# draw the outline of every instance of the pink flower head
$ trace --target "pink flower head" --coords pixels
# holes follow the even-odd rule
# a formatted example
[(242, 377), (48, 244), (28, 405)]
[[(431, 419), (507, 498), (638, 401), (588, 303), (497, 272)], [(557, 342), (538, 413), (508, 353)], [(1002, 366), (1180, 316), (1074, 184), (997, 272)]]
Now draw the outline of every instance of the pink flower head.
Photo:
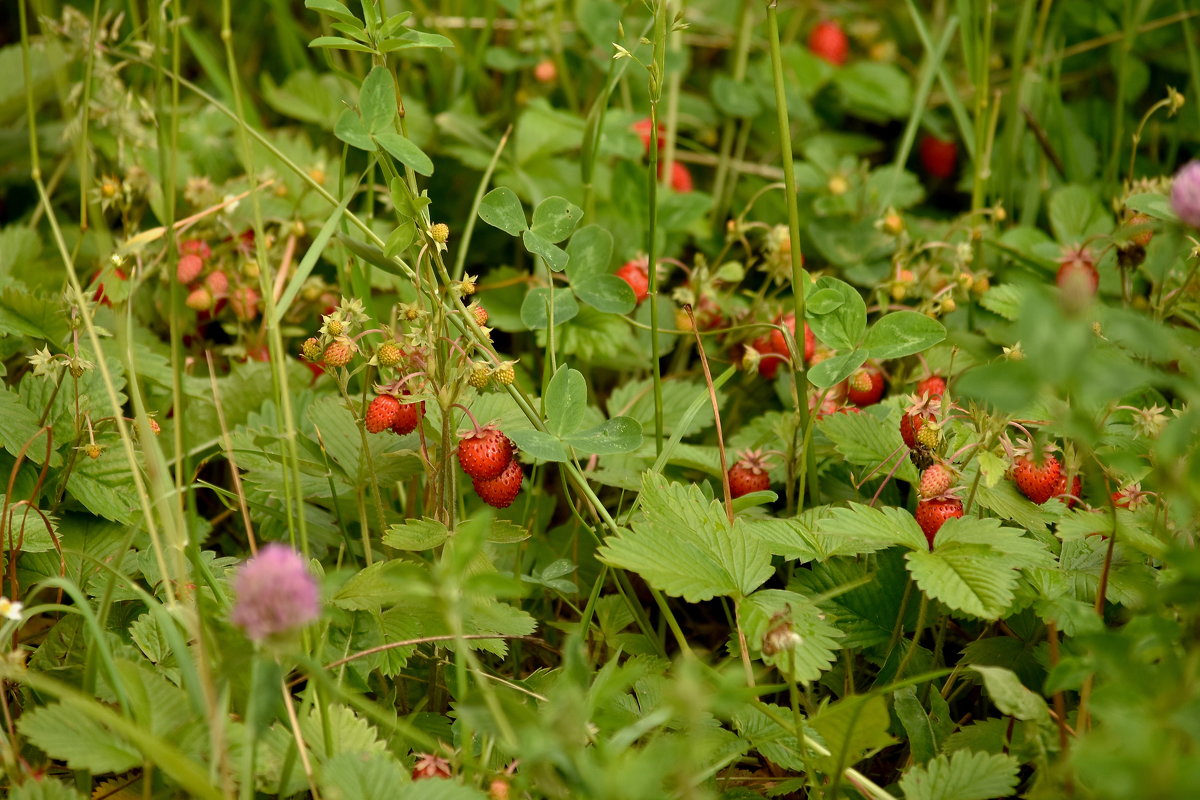
[(320, 611), (318, 586), (301, 555), (286, 545), (271, 542), (262, 548), (237, 571), (234, 585), (235, 601), (230, 621), (244, 629), (249, 638), (256, 641), (262, 641), (274, 636), (306, 625), (318, 618)]
[(1172, 207), (1179, 218), (1190, 226), (1200, 228), (1200, 160), (1193, 160), (1181, 168), (1176, 174), (1173, 181), (1171, 196)]

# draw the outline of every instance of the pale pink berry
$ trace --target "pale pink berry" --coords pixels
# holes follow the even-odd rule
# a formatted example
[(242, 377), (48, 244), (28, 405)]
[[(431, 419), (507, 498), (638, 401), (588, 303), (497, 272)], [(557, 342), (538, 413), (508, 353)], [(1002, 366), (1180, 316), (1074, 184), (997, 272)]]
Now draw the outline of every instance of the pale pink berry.
[(232, 309), (237, 318), (243, 321), (250, 321), (257, 317), (260, 298), (258, 291), (251, 287), (244, 286), (236, 289), (231, 293), (229, 300)]
[(269, 543), (239, 569), (234, 580), (235, 599), (230, 619), (236, 625), (244, 630), (251, 640), (261, 641), (304, 626), (317, 619), (320, 614), (319, 589), (302, 556), (288, 546), (278, 543)]
[(185, 284), (190, 284), (198, 278), (204, 266), (203, 260), (197, 255), (190, 253), (180, 256), (177, 266), (177, 278), (180, 283)]
[(229, 283), (228, 276), (222, 270), (216, 270), (207, 276), (205, 282), (215, 298), (224, 298), (228, 292)]

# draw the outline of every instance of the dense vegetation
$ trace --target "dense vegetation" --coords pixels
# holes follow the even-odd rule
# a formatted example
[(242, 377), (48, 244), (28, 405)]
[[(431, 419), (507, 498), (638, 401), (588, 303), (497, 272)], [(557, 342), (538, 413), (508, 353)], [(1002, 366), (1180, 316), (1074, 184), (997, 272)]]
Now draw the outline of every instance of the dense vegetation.
[(0, 475), (3, 479), (0, 695), (0, 787), (15, 800), (176, 797), (469, 798), (1176, 798), (1200, 796), (1200, 459), (1200, 161), (1200, 5), (1194, 0), (719, 2), (715, 0), (272, 0), (254, 3), (18, 0), (0, 10)]

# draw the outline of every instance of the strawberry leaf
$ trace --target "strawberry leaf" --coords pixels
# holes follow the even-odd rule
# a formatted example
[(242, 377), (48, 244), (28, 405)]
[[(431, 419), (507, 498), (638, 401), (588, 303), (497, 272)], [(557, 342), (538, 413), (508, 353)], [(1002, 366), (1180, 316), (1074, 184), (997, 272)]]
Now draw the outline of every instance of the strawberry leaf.
[[(809, 598), (791, 591), (769, 589), (756, 592), (748, 597), (739, 605), (738, 610), (745, 631), (750, 652), (794, 681), (805, 682), (817, 680), (835, 661), (834, 651), (840, 647), (838, 641), (844, 634), (826, 620)], [(790, 626), (790, 632), (799, 637), (794, 646), (777, 652), (763, 651), (764, 637), (782, 625)]]
[(898, 783), (906, 800), (986, 800), (1010, 796), (1017, 785), (1018, 761), (1011, 756), (962, 750), (949, 757), (939, 756), (926, 765), (910, 768)]

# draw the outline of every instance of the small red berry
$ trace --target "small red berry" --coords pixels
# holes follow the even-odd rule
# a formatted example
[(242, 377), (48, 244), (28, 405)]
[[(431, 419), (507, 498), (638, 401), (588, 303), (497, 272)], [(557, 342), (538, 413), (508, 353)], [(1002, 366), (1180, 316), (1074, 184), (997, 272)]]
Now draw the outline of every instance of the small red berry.
[[(648, 154), (651, 145), (652, 131), (652, 123), (650, 118), (643, 118), (632, 125), (632, 129), (636, 132), (643, 142), (644, 152)], [(658, 146), (660, 150), (664, 147), (664, 142), (665, 128), (660, 122), (659, 129), (659, 133)]]
[(553, 60), (549, 59), (544, 59), (535, 66), (533, 71), (534, 77), (539, 83), (550, 83), (556, 80), (557, 76), (557, 68)]
[(1019, 491), (1036, 504), (1043, 504), (1057, 493), (1061, 476), (1061, 465), (1057, 458), (1052, 455), (1046, 455), (1039, 466), (1030, 457), (1022, 455), (1014, 460), (1011, 471), (1012, 478)]
[(198, 239), (188, 239), (180, 242), (179, 247), (179, 253), (182, 255), (193, 255), (198, 257), (203, 261), (211, 257), (211, 248), (206, 241)]
[(400, 402), (394, 395), (384, 394), (375, 397), (369, 405), (365, 417), (365, 426), (370, 433), (379, 433), (393, 425), (400, 410)]
[(855, 372), (849, 380), (847, 392), (847, 399), (856, 406), (863, 407), (880, 402), (884, 389), (884, 377), (882, 371), (874, 365), (866, 365)]
[(634, 292), (636, 301), (639, 306), (649, 295), (649, 278), (647, 265), (644, 260), (631, 260), (618, 269), (615, 274), (626, 282)]
[(482, 428), (470, 431), (461, 438), (456, 451), (460, 465), (465, 473), (474, 479), (486, 481), (501, 475), (513, 460), (514, 450), (512, 441), (493, 425), (487, 425)]
[(518, 461), (511, 459), (498, 476), (491, 479), (473, 479), (473, 487), (478, 496), (486, 503), (496, 508), (506, 508), (511, 505), (519, 493), (523, 480), (523, 472)]
[(936, 179), (946, 179), (954, 175), (957, 159), (957, 144), (952, 140), (944, 140), (928, 134), (922, 137), (919, 146), (919, 154), (922, 165), (928, 175)]
[[(670, 186), (672, 190), (678, 193), (689, 193), (693, 191), (694, 185), (690, 171), (682, 163), (675, 161), (672, 165), (670, 181)], [(660, 180), (663, 174), (665, 164), (659, 161), (658, 170)]]
[(954, 518), (961, 518), (964, 512), (962, 501), (955, 497), (940, 497), (920, 500), (917, 505), (914, 516), (925, 535), (931, 551), (937, 533), (947, 520)]
[(846, 34), (836, 22), (830, 21), (823, 21), (815, 25), (808, 38), (808, 47), (813, 54), (833, 65), (840, 66), (845, 63), (848, 52), (849, 43)]
[(177, 271), (176, 276), (178, 281), (183, 284), (190, 284), (198, 278), (204, 267), (204, 262), (199, 256), (190, 253), (181, 256), (177, 264)]
[(1068, 489), (1067, 476), (1065, 473), (1059, 477), (1054, 495), (1064, 503), (1068, 508), (1072, 508), (1078, 504), (1081, 497), (1082, 488), (1081, 485), (1081, 479), (1079, 475), (1074, 476)]
[(352, 345), (340, 338), (327, 345), (323, 355), (324, 363), (329, 367), (333, 368), (344, 367), (351, 361), (353, 354)]
[(768, 490), (770, 485), (765, 458), (757, 451), (746, 451), (728, 471), (727, 476), (729, 481), (731, 497), (735, 499), (749, 493)]
[(941, 463), (935, 463), (921, 473), (918, 489), (920, 496), (927, 499), (945, 494), (951, 487), (956, 476), (948, 465)]
[(240, 321), (251, 321), (257, 317), (260, 298), (258, 291), (252, 287), (244, 286), (235, 289), (230, 296), (229, 301), (235, 315)]
[(399, 435), (405, 435), (413, 432), (420, 423), (424, 410), (424, 401), (413, 403), (401, 403), (391, 427), (392, 431)]
[(916, 388), (916, 392), (917, 396), (926, 395), (931, 398), (940, 398), (944, 393), (946, 389), (946, 382), (943, 377), (936, 375), (930, 375), (930, 376), (918, 382)]
[(223, 298), (228, 294), (229, 282), (227, 274), (219, 269), (209, 274), (205, 279), (205, 283), (212, 293), (215, 298)]

